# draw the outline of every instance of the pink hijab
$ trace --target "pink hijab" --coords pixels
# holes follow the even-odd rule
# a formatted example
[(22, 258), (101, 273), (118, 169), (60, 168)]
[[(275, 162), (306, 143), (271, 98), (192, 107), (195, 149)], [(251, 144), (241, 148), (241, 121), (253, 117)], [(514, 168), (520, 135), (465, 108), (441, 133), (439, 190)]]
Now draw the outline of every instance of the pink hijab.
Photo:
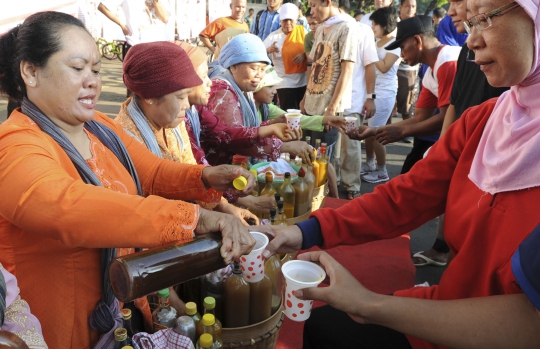
[(510, 89), (499, 98), (490, 118), (487, 123), (474, 158), (468, 178), (475, 183), (482, 191), (492, 194), (503, 192), (526, 189), (540, 186), (540, 65), (539, 57), (540, 45), (540, 27), (539, 0), (517, 0), (517, 2), (535, 22), (535, 52), (531, 71), (524, 81)]

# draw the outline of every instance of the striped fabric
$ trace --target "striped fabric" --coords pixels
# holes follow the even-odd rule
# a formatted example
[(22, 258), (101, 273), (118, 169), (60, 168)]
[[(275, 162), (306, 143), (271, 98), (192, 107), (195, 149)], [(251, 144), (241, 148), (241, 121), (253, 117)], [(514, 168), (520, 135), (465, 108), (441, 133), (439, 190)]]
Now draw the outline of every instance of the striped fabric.
[(0, 270), (0, 328), (3, 326), (5, 317), (6, 305), (6, 292), (7, 288), (5, 279), (2, 272)]
[(255, 20), (252, 23), (250, 30), (251, 33), (256, 35), (264, 41), (269, 35), (271, 33), (281, 27), (279, 9), (272, 13), (265, 9), (260, 16), (256, 16)]

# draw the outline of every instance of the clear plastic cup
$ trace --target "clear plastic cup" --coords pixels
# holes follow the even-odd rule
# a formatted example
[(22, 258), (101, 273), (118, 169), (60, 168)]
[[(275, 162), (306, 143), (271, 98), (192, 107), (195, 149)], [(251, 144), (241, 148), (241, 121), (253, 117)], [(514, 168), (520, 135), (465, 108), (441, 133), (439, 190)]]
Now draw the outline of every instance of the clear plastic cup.
[(287, 120), (287, 125), (288, 125), (290, 129), (294, 130), (302, 128), (301, 127), (301, 114), (299, 113), (286, 113), (285, 116)]
[(285, 278), (285, 292), (284, 301), (285, 315), (291, 320), (299, 322), (307, 320), (311, 313), (313, 302), (312, 300), (300, 300), (294, 296), (293, 291), (306, 288), (316, 287), (325, 279), (326, 274), (323, 268), (312, 262), (300, 260), (293, 260), (283, 264), (282, 268), (282, 272)]
[(254, 283), (258, 282), (262, 280), (264, 276), (264, 259), (262, 254), (269, 242), (268, 238), (265, 234), (258, 232), (251, 232), (251, 234), (256, 241), (255, 245), (251, 252), (247, 255), (242, 255), (240, 259), (240, 265), (243, 272), (243, 277), (246, 281), (250, 283)]
[(357, 119), (356, 117), (352, 117), (348, 116), (346, 117), (345, 117), (347, 129), (347, 131), (351, 131), (352, 130), (356, 127), (356, 123)]

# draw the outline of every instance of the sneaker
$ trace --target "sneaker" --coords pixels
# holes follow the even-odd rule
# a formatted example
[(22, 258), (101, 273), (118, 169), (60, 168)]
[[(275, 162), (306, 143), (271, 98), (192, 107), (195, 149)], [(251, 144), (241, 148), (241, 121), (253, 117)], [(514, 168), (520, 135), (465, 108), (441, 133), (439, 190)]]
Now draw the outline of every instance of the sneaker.
[(364, 162), (363, 164), (362, 162), (360, 174), (362, 175), (365, 174), (370, 173), (376, 170), (376, 165), (374, 164), (370, 164), (366, 162)]
[(389, 178), (388, 174), (386, 170), (377, 170), (363, 176), (362, 177), (363, 180), (369, 183), (375, 183), (384, 182), (389, 180)]

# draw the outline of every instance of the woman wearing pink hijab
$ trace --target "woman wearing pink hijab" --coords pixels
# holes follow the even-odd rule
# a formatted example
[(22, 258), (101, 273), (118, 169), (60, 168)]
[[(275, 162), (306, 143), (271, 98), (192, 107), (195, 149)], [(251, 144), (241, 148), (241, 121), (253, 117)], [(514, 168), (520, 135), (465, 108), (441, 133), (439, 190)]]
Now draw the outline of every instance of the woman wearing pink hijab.
[[(539, 0), (468, 0), (468, 48), (475, 53), (476, 61), (492, 86), (512, 86), (503, 96), (467, 110), (463, 115), (431, 149), (428, 155), (408, 173), (377, 187), (373, 193), (365, 195), (336, 210), (320, 208), (307, 221), (286, 227), (257, 227), (270, 232), (274, 237), (264, 253), (266, 257), (276, 252), (283, 253), (318, 245), (324, 249), (343, 244), (351, 245), (400, 236), (441, 214), (446, 213), (445, 235), (453, 257), (438, 285), (397, 291), (391, 296), (377, 294), (366, 289), (326, 252), (301, 253), (298, 258), (318, 262), (325, 268), (330, 281), (330, 287), (304, 289), (295, 293), (297, 298), (323, 301), (331, 305), (314, 309), (304, 328), (304, 348), (540, 348), (540, 97), (540, 23)], [(418, 42), (415, 36), (402, 41), (402, 50)]]

